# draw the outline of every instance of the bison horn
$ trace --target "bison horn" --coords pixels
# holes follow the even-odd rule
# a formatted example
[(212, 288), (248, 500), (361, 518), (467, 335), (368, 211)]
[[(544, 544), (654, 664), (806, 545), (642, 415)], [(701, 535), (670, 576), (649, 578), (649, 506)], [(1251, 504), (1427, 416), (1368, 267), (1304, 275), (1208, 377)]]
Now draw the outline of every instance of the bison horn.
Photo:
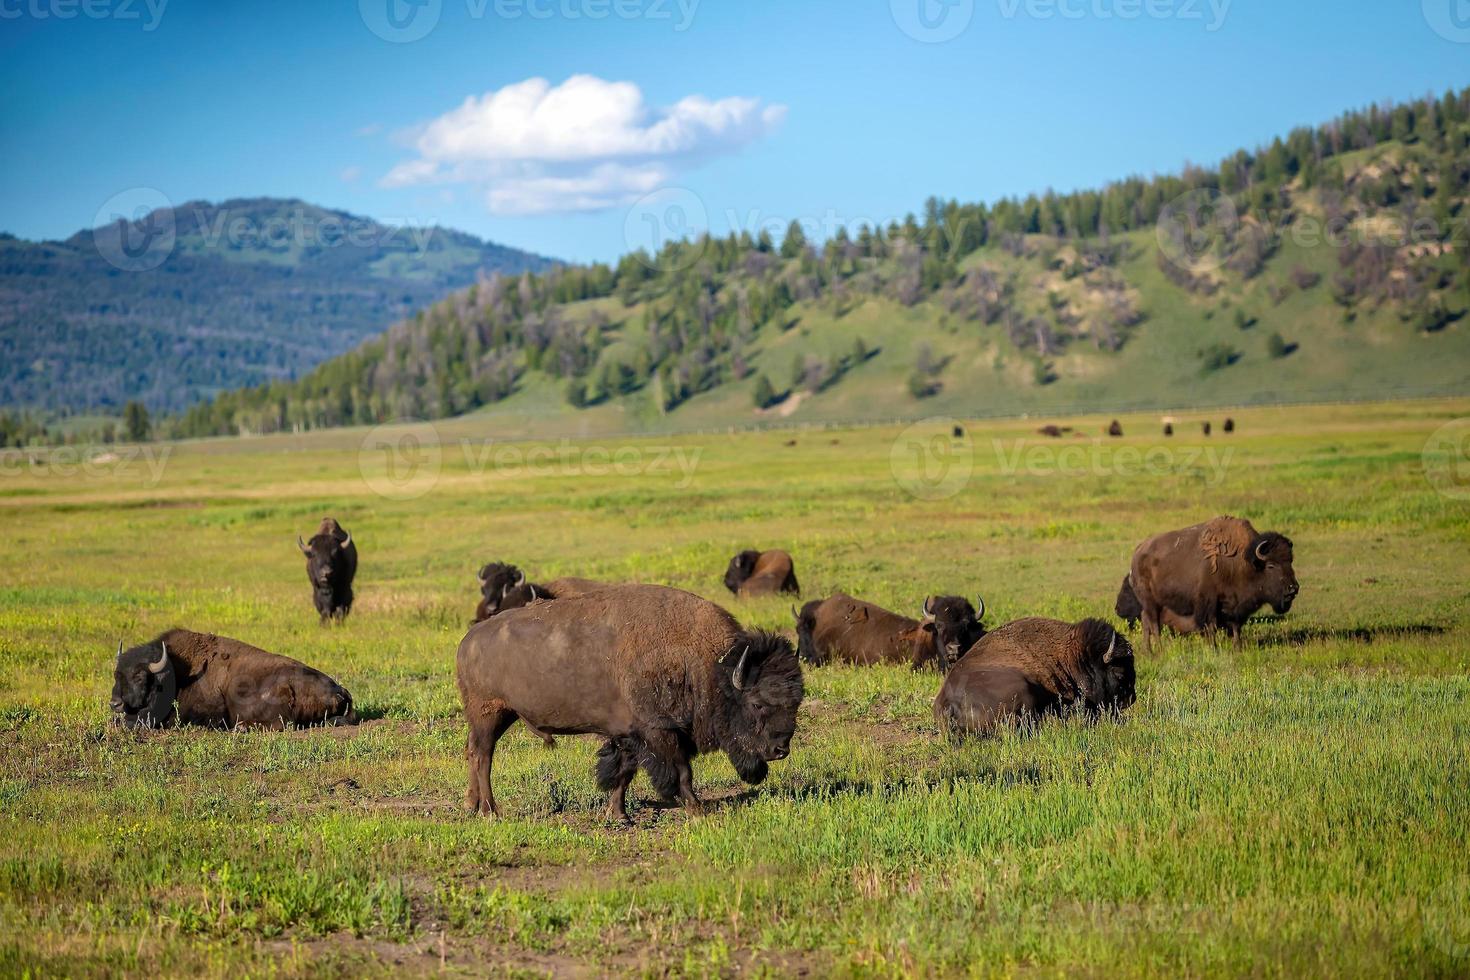
[(160, 658), (156, 661), (148, 663), (148, 668), (150, 672), (156, 675), (162, 674), (167, 667), (168, 659), (166, 643), (161, 643), (162, 652)]
[(1109, 646), (1103, 657), (1103, 664), (1111, 663), (1118, 635), (1116, 630), (1113, 630)]
[(933, 597), (926, 597), (923, 604), (922, 609), (923, 617), (926, 619), (933, 619), (932, 605)]
[(308, 556), (311, 556), (311, 551), (298, 534), (297, 539), (298, 547), (302, 553)]
[(123, 653), (123, 642), (120, 638), (118, 645), (117, 656), (120, 659)]
[(1262, 551), (1268, 547), (1270, 540), (1264, 537), (1256, 546), (1254, 550), (1255, 557), (1262, 562), (1266, 562), (1266, 556)]
[(344, 532), (346, 536), (344, 540), (339, 544), (339, 548), (344, 549), (344, 550), (352, 544), (352, 538), (350, 532)]
[(477, 574), (477, 579), (479, 584), (482, 588), (488, 583), (488, 577), (483, 575), (483, 568)]
[(732, 680), (733, 686), (736, 691), (742, 691), (744, 688), (744, 674), (749, 651), (749, 647), (747, 646), (743, 649), (732, 676)]
[(986, 606), (983, 597), (977, 596), (977, 603), (975, 619), (978, 621), (984, 618)]
[(535, 602), (538, 598), (538, 594), (534, 585), (530, 586), (530, 602)]
[(520, 588), (526, 584), (526, 576), (524, 572), (520, 572), (515, 585), (516, 588)]

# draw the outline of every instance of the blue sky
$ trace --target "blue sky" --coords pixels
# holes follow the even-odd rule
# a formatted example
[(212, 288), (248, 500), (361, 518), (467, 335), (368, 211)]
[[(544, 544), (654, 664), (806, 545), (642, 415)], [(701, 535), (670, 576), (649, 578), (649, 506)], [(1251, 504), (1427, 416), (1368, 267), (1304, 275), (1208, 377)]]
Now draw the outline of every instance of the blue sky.
[[(55, 0), (0, 0), (0, 228), (28, 238), (62, 238), (90, 225), (108, 199), (132, 188), (154, 188), (171, 202), (262, 195), (294, 197), (387, 220), (444, 224), (512, 245), (574, 260), (614, 258), (641, 240), (645, 211), (675, 202), (719, 231), (799, 219), (815, 224), (901, 217), (932, 195), (978, 201), (1040, 189), (1094, 186), (1127, 174), (1177, 170), (1366, 103), (1470, 85), (1470, 0), (534, 0), (329, 0), (281, 4), (189, 0)], [(389, 6), (412, 40), (390, 42)]]

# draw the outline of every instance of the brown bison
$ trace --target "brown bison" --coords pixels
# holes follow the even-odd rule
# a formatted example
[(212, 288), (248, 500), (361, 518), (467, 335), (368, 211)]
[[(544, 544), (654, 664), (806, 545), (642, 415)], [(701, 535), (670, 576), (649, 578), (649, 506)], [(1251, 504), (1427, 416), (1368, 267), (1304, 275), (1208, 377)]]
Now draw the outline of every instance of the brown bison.
[(1114, 437), (1122, 437), (1124, 433), (1121, 425), (1119, 421), (1115, 419), (1111, 423), (1107, 431), (1109, 436)]
[(350, 534), (342, 528), (334, 518), (328, 517), (323, 519), (318, 529), (309, 542), (303, 542), (299, 534), (297, 538), (298, 547), (307, 560), (308, 577), (313, 589), (313, 601), (323, 624), (329, 620), (341, 623), (349, 613), (354, 599), (352, 587), (358, 561), (357, 549)]
[(1163, 429), (1163, 435), (1166, 437), (1171, 437), (1174, 433), (1174, 431), (1172, 423), (1165, 423)]
[(799, 656), (815, 666), (833, 662), (867, 665), (883, 663), (910, 665), (915, 670), (931, 666), (943, 673), (986, 632), (981, 622), (985, 610), (983, 599), (978, 599), (978, 610), (960, 596), (927, 597), (922, 606), (923, 620), (909, 618), (839, 592), (826, 599), (809, 601), (796, 616)]
[(1227, 417), (1224, 421), (1222, 427), (1224, 433), (1229, 434), (1235, 432), (1235, 423), (1232, 417)]
[(1068, 430), (1053, 424), (1049, 424), (1039, 428), (1037, 432), (1041, 435), (1053, 438), (1060, 438)]
[(1153, 536), (1135, 549), (1129, 574), (1119, 595), (1120, 616), (1130, 592), (1143, 624), (1145, 648), (1165, 625), (1180, 633), (1204, 632), (1213, 639), (1217, 629), (1224, 627), (1239, 648), (1243, 623), (1266, 603), (1280, 615), (1288, 612), (1300, 589), (1293, 569), (1293, 542), (1277, 532), (1258, 532), (1249, 521), (1222, 515), (1206, 523)]
[(299, 662), (226, 637), (177, 629), (164, 633), (152, 641), (124, 652), (119, 642), (111, 704), (114, 721), (133, 729), (189, 724), (228, 729), (351, 724), (357, 721), (350, 694), (329, 676)]
[(744, 550), (731, 559), (724, 577), (724, 584), (736, 596), (747, 597), (788, 593), (800, 596), (800, 591), (791, 556), (784, 550), (770, 550), (764, 551)]
[(575, 577), (564, 577), (542, 586), (528, 582), (523, 572), (516, 566), (498, 562), (484, 565), (477, 574), (482, 598), (476, 609), (472, 625), (481, 622), (501, 612), (525, 606), (539, 600), (549, 600), (606, 588), (608, 584)]
[(1091, 714), (1127, 709), (1135, 699), (1134, 655), (1128, 641), (1109, 625), (1094, 618), (1074, 624), (1036, 617), (1013, 621), (985, 635), (949, 672), (935, 701), (933, 711), (941, 731), (953, 735), (989, 735), (1001, 724), (1027, 722), (1077, 706)]
[(691, 812), (703, 809), (694, 791), (691, 760), (701, 753), (724, 751), (745, 783), (758, 784), (766, 778), (769, 763), (787, 757), (804, 691), (800, 667), (790, 642), (772, 633), (743, 629), (727, 611), (693, 594), (657, 585), (617, 586), (509, 611), (472, 628), (457, 649), (456, 675), (468, 722), (469, 807), (474, 812), (499, 815), (490, 780), (496, 742), (518, 718), (538, 735), (597, 734), (606, 737), (595, 766), (599, 786), (609, 793), (608, 817), (626, 820), (625, 792), (640, 766), (663, 798), (679, 798)]
[(1202, 424), (1202, 434), (1207, 437), (1211, 435), (1212, 431), (1211, 422), (1205, 420)]

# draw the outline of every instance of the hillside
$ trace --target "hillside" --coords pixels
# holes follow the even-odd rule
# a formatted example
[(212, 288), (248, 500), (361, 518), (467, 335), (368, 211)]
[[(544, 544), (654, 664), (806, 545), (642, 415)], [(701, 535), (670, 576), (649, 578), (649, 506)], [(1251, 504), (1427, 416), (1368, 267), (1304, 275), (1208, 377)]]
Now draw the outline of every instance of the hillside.
[[(548, 269), (546, 259), (443, 228), (402, 229), (294, 200), (253, 199), (191, 203), (151, 214), (126, 230), (116, 225), (80, 232), (65, 241), (32, 242), (0, 235), (0, 406), (115, 411), (128, 399), (139, 399), (155, 410), (178, 411), (219, 391), (294, 378), (326, 359), (345, 352), (404, 317), (489, 273)], [(123, 242), (143, 243), (152, 229), (160, 229), (155, 250), (129, 256)]]
[(968, 205), (930, 200), (920, 218), (809, 244), (795, 222), (781, 243), (745, 236), (670, 243), (657, 257), (635, 252), (617, 263), (488, 280), (433, 305), (298, 381), (223, 395), (173, 423), (177, 435), (254, 433), (483, 412), (499, 432), (652, 431), (760, 422), (1179, 406), (1439, 394), (1470, 389), (1470, 290), (1465, 231), (1470, 193), (1470, 94), (1469, 90), (1407, 104), (1369, 108), (1180, 175), (1122, 180), (1101, 190)]

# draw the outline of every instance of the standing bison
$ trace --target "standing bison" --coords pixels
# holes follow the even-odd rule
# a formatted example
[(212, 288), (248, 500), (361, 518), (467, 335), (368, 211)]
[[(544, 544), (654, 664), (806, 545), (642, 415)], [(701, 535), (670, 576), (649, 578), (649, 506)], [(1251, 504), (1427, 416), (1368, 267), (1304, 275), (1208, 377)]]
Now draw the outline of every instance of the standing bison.
[(935, 701), (934, 714), (941, 731), (953, 735), (988, 735), (1001, 725), (1023, 723), (1076, 706), (1091, 714), (1127, 709), (1135, 699), (1134, 655), (1128, 642), (1109, 625), (1094, 618), (1072, 624), (1037, 617), (1013, 621), (985, 635), (949, 672)]
[(518, 718), (538, 735), (597, 734), (606, 737), (595, 767), (599, 786), (609, 793), (608, 818), (626, 820), (625, 790), (641, 766), (663, 798), (679, 798), (692, 813), (703, 809), (694, 791), (691, 759), (702, 753), (724, 750), (743, 781), (756, 785), (766, 778), (769, 763), (787, 757), (803, 692), (801, 669), (790, 642), (774, 634), (743, 629), (728, 612), (696, 595), (662, 586), (632, 585), (609, 588), (508, 611), (472, 628), (457, 648), (456, 675), (468, 723), (469, 806), (473, 812), (500, 815), (490, 782), (496, 742)]
[(192, 724), (218, 728), (279, 728), (320, 724), (356, 724), (351, 695), (329, 676), (292, 659), (270, 653), (233, 639), (175, 628), (150, 642), (124, 652), (119, 642), (111, 704), (114, 721), (129, 728), (148, 728), (179, 724)]
[(306, 556), (308, 577), (313, 589), (313, 600), (322, 622), (330, 620), (340, 623), (349, 614), (354, 598), (352, 587), (358, 560), (357, 550), (350, 534), (342, 528), (335, 519), (329, 517), (323, 519), (315, 535), (307, 543), (297, 536), (298, 549)]
[[(1180, 633), (1204, 632), (1212, 638), (1222, 626), (1240, 648), (1243, 623), (1266, 603), (1280, 615), (1288, 612), (1300, 589), (1293, 569), (1293, 542), (1277, 532), (1258, 532), (1249, 521), (1222, 515), (1206, 523), (1153, 536), (1138, 546), (1118, 601), (1120, 616), (1126, 605), (1136, 605), (1143, 624), (1145, 650), (1165, 625)], [(1134, 603), (1126, 602), (1131, 591)]]
[(980, 598), (978, 610), (960, 596), (927, 597), (922, 606), (923, 620), (909, 618), (839, 592), (828, 598), (807, 603), (796, 616), (799, 656), (815, 666), (833, 662), (867, 665), (883, 663), (910, 665), (915, 670), (931, 666), (943, 673), (983, 635), (984, 601)]
[(744, 550), (731, 559), (724, 577), (724, 584), (732, 593), (740, 597), (747, 597), (787, 593), (799, 595), (800, 589), (794, 571), (793, 558), (784, 550), (755, 551)]

